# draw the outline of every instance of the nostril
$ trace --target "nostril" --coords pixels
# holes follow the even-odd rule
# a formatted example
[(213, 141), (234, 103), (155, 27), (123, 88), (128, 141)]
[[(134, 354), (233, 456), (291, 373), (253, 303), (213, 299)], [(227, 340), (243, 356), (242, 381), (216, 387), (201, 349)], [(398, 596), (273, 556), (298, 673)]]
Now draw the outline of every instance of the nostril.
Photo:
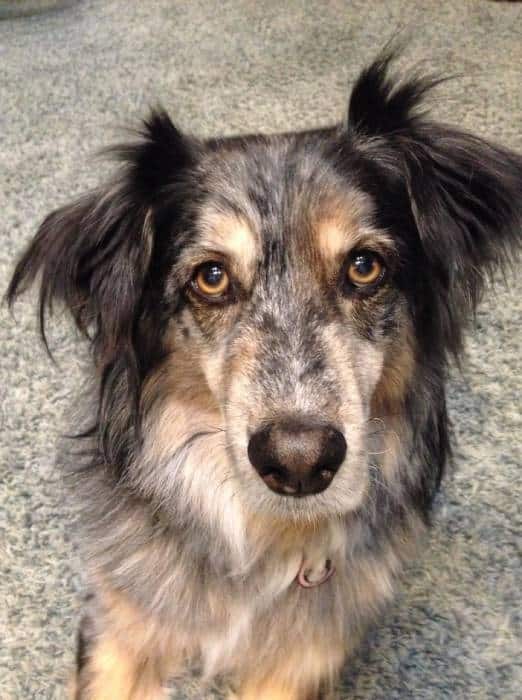
[(266, 485), (274, 491), (282, 492), (289, 495), (295, 495), (300, 491), (299, 486), (289, 481), (288, 476), (282, 469), (273, 468), (265, 471), (259, 471), (259, 473)]
[(269, 450), (269, 445), (270, 433), (269, 428), (264, 428), (254, 433), (250, 438), (248, 443), (247, 452), (250, 462), (262, 476), (270, 471), (274, 469), (273, 464)]
[[(331, 472), (332, 478), (343, 462), (346, 455), (347, 447), (346, 441), (343, 434), (334, 428), (329, 428), (327, 438), (325, 441), (320, 459), (319, 458), (316, 471), (323, 477), (323, 472)], [(324, 478), (327, 478), (327, 474), (324, 474)]]
[(335, 472), (329, 469), (322, 469), (319, 473), (320, 478), (324, 481), (330, 481), (334, 478)]
[(258, 472), (263, 479), (269, 478), (278, 480), (283, 481), (285, 477), (284, 471), (279, 468), (271, 466), (263, 467), (258, 469)]

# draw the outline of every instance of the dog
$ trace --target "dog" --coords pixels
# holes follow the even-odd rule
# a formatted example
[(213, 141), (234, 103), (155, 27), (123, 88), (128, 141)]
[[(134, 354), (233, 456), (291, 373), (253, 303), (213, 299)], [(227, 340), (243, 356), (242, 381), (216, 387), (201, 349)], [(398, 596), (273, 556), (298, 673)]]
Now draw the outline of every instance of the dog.
[(181, 133), (162, 109), (152, 110), (135, 141), (110, 150), (121, 164), (113, 181), (48, 215), (17, 265), (6, 296), (10, 304), (40, 276), (39, 319), (44, 342), (47, 316), (58, 301), (66, 307), (90, 346), (93, 362), (92, 421), (81, 434), (82, 448), (67, 473), (79, 508), (86, 593), (80, 630), (73, 697), (79, 700), (155, 700), (166, 696), (165, 685), (192, 664), (204, 679), (225, 678), (239, 700), (313, 700), (333, 693), (341, 668), (394, 592), (400, 572), (422, 542), (452, 446), (444, 391), (449, 366), (462, 355), (463, 335), (490, 276), (513, 260), (520, 245), (522, 212), (522, 156), (449, 126), (433, 122), (423, 110), (424, 98), (440, 80), (415, 74), (400, 80), (394, 77), (395, 50), (386, 49), (360, 74), (351, 93), (346, 118), (341, 124), (302, 132), (201, 139)]

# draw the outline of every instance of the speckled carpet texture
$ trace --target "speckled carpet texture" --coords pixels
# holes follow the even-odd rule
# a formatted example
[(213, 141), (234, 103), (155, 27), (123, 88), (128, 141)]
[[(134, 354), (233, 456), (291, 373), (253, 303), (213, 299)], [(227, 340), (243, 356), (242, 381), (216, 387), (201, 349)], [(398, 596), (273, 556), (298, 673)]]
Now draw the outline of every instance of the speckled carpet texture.
[[(182, 128), (200, 134), (288, 130), (332, 123), (343, 116), (350, 82), (396, 30), (404, 30), (412, 39), (400, 64), (459, 75), (438, 89), (433, 105), (434, 115), (522, 151), (522, 4), (481, 0), (424, 1), (313, 0), (185, 0), (79, 0), (60, 10), (0, 21), (0, 292), (4, 292), (15, 259), (47, 212), (100, 181), (107, 167), (91, 155), (120, 136), (117, 128), (134, 124), (150, 104), (162, 102)], [(520, 487), (522, 280), (511, 274), (481, 305), (462, 374), (455, 371), (450, 387), (450, 407), (457, 437), (455, 475), (444, 483), (432, 536), (420, 560), (408, 569), (399, 597), (356, 658), (347, 664), (342, 697), (363, 700), (513, 699), (522, 697), (521, 642), (521, 491)], [(66, 679), (73, 662), (80, 582), (74, 544), (74, 514), (63, 493), (55, 449), (85, 369), (84, 348), (65, 319), (57, 318), (50, 340), (58, 366), (47, 359), (36, 334), (34, 297), (20, 301), (13, 316), (0, 309), (0, 700), (66, 698)], [(174, 698), (219, 698), (219, 689), (201, 689), (193, 679), (173, 690)]]

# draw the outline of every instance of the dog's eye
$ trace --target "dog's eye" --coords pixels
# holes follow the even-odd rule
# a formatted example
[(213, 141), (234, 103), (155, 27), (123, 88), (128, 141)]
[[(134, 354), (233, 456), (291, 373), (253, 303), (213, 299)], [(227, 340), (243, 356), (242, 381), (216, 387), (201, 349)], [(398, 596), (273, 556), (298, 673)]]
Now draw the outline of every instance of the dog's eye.
[(217, 300), (224, 297), (229, 289), (230, 283), (229, 276), (223, 264), (216, 261), (210, 261), (202, 264), (197, 267), (194, 274), (192, 284), (194, 289), (201, 295), (209, 299)]
[(363, 287), (374, 286), (384, 279), (385, 267), (383, 262), (379, 255), (371, 251), (364, 250), (360, 250), (354, 252), (350, 258), (346, 271), (348, 282), (357, 287)]

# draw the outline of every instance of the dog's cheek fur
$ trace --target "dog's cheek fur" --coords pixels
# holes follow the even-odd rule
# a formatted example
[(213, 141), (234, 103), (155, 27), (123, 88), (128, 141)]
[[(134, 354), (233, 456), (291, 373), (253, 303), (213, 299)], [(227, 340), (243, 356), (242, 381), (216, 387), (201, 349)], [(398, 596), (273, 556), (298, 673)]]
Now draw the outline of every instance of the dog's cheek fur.
[(224, 400), (224, 388), (226, 384), (225, 365), (228, 343), (228, 336), (240, 309), (238, 304), (232, 304), (221, 307), (213, 304), (206, 304), (200, 301), (191, 303), (185, 307), (180, 318), (173, 318), (163, 341), (167, 348), (171, 366), (175, 366), (178, 353), (185, 370), (190, 369), (187, 365), (191, 364), (195, 379), (199, 384), (198, 392), (210, 392), (213, 398), (208, 400), (222, 408)]
[(217, 397), (207, 381), (210, 359), (197, 344), (179, 344), (176, 349), (171, 349), (161, 366), (153, 372), (144, 385), (142, 411), (144, 424), (142, 449), (139, 458), (134, 461), (129, 470), (129, 478), (138, 490), (178, 522), (196, 518), (223, 535), (233, 550), (242, 547), (244, 528), (239, 500), (233, 496), (237, 488), (228, 453), (223, 411), (219, 399), (219, 384), (216, 388)]

